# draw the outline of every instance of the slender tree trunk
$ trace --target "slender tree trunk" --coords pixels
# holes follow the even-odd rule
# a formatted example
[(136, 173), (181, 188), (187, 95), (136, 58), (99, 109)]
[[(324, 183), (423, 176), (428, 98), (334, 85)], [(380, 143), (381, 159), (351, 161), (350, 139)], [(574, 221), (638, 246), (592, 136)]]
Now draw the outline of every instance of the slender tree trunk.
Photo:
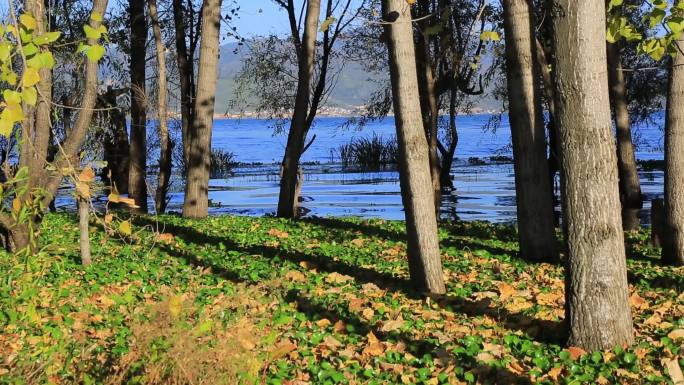
[(146, 74), (146, 54), (147, 26), (144, 1), (138, 0), (129, 0), (130, 33), (131, 32), (130, 45), (131, 105), (129, 182), (129, 196), (134, 199), (138, 207), (134, 211), (141, 213), (147, 213), (146, 161), (147, 157), (146, 138), (147, 117), (146, 112), (147, 107), (145, 78)]
[(628, 294), (626, 259), (620, 211), (615, 140), (612, 134), (605, 43), (605, 8), (603, 2), (591, 0), (557, 0), (556, 5), (555, 36), (556, 66), (557, 116), (562, 150), (561, 165), (564, 213), (564, 219), (567, 223), (566, 318), (569, 329), (568, 344), (588, 350), (606, 349), (631, 344), (634, 338)]
[(167, 89), (166, 66), (166, 49), (162, 40), (162, 34), (158, 16), (156, 0), (148, 0), (148, 7), (154, 35), (156, 49), (158, 73), (158, 132), (160, 144), (159, 170), (157, 188), (155, 194), (156, 213), (164, 213), (166, 208), (168, 191), (171, 172), (171, 158), (172, 146), (170, 140), (167, 121)]
[(456, 149), (458, 144), (458, 133), (456, 121), (457, 112), (457, 97), (458, 91), (454, 85), (452, 85), (450, 91), (449, 114), (449, 147), (441, 151), (440, 188), (446, 190), (453, 190), (454, 186), (452, 181), (450, 172), (452, 167)]
[(390, 24), (385, 26), (385, 32), (388, 38), (389, 60), (395, 118), (400, 158), (400, 179), (408, 239), (408, 255), (411, 278), (416, 288), (433, 293), (444, 293), (445, 290), (437, 230), (437, 222), (434, 207), (434, 194), (430, 172), (428, 147), (421, 116), (418, 88), (414, 45), (409, 4), (404, 0), (383, 0), (383, 19)]
[(619, 45), (607, 43), (608, 76), (610, 95), (615, 120), (617, 143), (617, 155), (619, 179), (619, 186), (622, 205), (622, 221), (624, 230), (636, 230), (639, 226), (639, 211), (643, 206), (640, 184), (632, 139), (624, 75), (622, 69)]
[(677, 53), (673, 60), (670, 72), (669, 89), (667, 103), (665, 138), (665, 175), (664, 198), (665, 227), (664, 236), (662, 240), (662, 258), (664, 263), (675, 265), (684, 265), (684, 56), (681, 52), (684, 47), (684, 42), (679, 40)]
[(219, 54), (219, 44), (221, 0), (204, 0), (202, 7), (202, 34), (200, 46), (199, 67), (196, 99), (194, 105), (194, 119), (192, 129), (188, 132), (189, 148), (183, 216), (191, 218), (202, 218), (208, 215), (208, 191), (210, 168), (211, 136), (212, 132)]
[(193, 123), (193, 96), (195, 91), (192, 80), (194, 75), (191, 56), (194, 52), (189, 53), (186, 40), (186, 31), (182, 0), (173, 0), (173, 10), (175, 34), (176, 58), (179, 73), (180, 83), (181, 128), (182, 132), (183, 150), (183, 156), (185, 168), (187, 168), (189, 147), (188, 138), (188, 132)]
[(541, 106), (541, 97), (538, 82), (539, 75), (534, 62), (535, 41), (531, 7), (528, 0), (503, 0), (506, 40), (507, 77), (510, 109), (509, 117), (512, 134), (516, 188), (517, 215), (519, 232), (520, 254), (526, 258), (533, 260), (556, 260), (557, 254), (554, 220), (554, 209), (553, 202), (549, 193), (551, 189), (549, 185), (544, 121)]
[(536, 55), (536, 65), (540, 73), (543, 86), (544, 95), (547, 101), (548, 115), (548, 123), (546, 128), (549, 140), (548, 147), (549, 147), (548, 168), (549, 186), (551, 189), (549, 192), (553, 203), (557, 202), (554, 189), (555, 177), (559, 170), (559, 167), (561, 151), (558, 139), (558, 129), (555, 120), (557, 102), (554, 87), (554, 83), (552, 73), (545, 49), (543, 45), (539, 39), (535, 39), (536, 47), (535, 53)]
[[(61, 150), (49, 167), (44, 168), (49, 172), (38, 187), (44, 192), (40, 202), (41, 213), (35, 216), (32, 221), (17, 222), (14, 218), (6, 213), (0, 213), (0, 224), (10, 232), (10, 242), (13, 251), (28, 250), (35, 245), (35, 238), (36, 234), (33, 230), (39, 225), (42, 218), (42, 213), (49, 205), (64, 178), (63, 170), (78, 161), (78, 154), (85, 140), (91, 120), (97, 96), (98, 63), (86, 60), (82, 102), (79, 111), (74, 127), (66, 133), (66, 138), (62, 143)], [(104, 15), (107, 5), (107, 0), (93, 0), (92, 13)], [(94, 29), (98, 29), (102, 22), (91, 18), (88, 25)], [(89, 45), (99, 44), (98, 39), (87, 39)], [(29, 169), (29, 174), (35, 170)]]
[(81, 197), (77, 197), (79, 220), (80, 244), (80, 248), (82, 264), (87, 267), (91, 262), (91, 251), (89, 235), (89, 203), (88, 199)]
[(294, 110), (289, 131), (287, 144), (282, 164), (282, 171), (277, 216), (285, 218), (295, 218), (298, 214), (298, 198), (297, 191), (299, 162), (305, 143), (306, 134), (308, 130), (307, 117), (309, 109), (311, 80), (313, 75), (316, 52), (316, 38), (320, 13), (320, 0), (308, 0), (304, 26), (304, 31), (298, 55), (298, 82)]
[[(440, 176), (441, 172), (438, 151), (439, 98), (436, 87), (433, 66), (431, 58), (430, 45), (429, 37), (425, 31), (427, 28), (427, 24), (421, 22), (421, 29), (416, 40), (416, 52), (418, 75), (418, 80), (420, 103), (423, 122), (425, 129), (425, 134), (427, 138), (430, 163), (430, 169), (435, 200), (434, 202), (436, 215), (439, 218), (441, 203), (441, 189)], [(424, 9), (415, 16), (422, 17), (430, 12), (429, 5), (429, 1), (422, 1), (419, 6)]]

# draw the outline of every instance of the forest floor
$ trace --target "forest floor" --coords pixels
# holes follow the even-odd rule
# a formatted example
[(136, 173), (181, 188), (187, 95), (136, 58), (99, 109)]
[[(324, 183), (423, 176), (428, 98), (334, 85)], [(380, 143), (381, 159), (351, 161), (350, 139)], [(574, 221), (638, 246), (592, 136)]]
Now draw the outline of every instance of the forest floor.
[(684, 359), (684, 270), (658, 265), (658, 251), (648, 246), (646, 231), (628, 235), (630, 296), (637, 339), (632, 348), (590, 353), (575, 347), (563, 348), (564, 287), (561, 264), (530, 263), (516, 257), (515, 231), (511, 226), (480, 223), (442, 223), (440, 234), (448, 292), (446, 296), (425, 298), (410, 288), (402, 223), (377, 220), (343, 219), (313, 219), (291, 222), (273, 218), (217, 217), (193, 221), (171, 216), (137, 218), (130, 237), (110, 236), (93, 224), (93, 264), (85, 268), (79, 265), (78, 236), (73, 216), (52, 213), (45, 219), (42, 251), (29, 259), (0, 255), (0, 383), (107, 384), (431, 384), (664, 384), (677, 382)]

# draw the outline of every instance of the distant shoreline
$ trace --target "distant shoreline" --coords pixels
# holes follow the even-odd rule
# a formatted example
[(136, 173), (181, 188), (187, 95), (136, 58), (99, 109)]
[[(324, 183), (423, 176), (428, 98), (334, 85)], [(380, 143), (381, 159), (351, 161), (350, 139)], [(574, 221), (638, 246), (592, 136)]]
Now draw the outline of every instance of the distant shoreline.
[[(287, 119), (291, 115), (284, 115), (276, 117), (269, 117), (255, 112), (247, 111), (248, 112), (236, 113), (214, 113), (214, 119), (261, 119), (265, 120), (280, 119)], [(326, 118), (352, 118), (359, 117), (363, 114), (363, 109), (354, 110), (333, 108), (328, 111), (322, 111), (318, 112), (317, 117)], [(505, 112), (500, 110), (489, 110), (476, 108), (469, 112), (459, 112), (458, 115), (465, 116), (490, 115)], [(393, 113), (389, 113), (386, 117), (394, 117)]]

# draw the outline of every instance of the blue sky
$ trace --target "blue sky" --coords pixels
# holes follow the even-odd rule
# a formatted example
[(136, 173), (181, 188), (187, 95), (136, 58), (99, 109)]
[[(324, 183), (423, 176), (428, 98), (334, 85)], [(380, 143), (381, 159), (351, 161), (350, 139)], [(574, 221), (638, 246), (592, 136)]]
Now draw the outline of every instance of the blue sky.
[(239, 18), (235, 24), (238, 29), (238, 33), (245, 37), (251, 37), (257, 35), (267, 35), (272, 33), (279, 34), (289, 33), (289, 25), (286, 12), (282, 10), (271, 0), (250, 0), (240, 2), (240, 8)]

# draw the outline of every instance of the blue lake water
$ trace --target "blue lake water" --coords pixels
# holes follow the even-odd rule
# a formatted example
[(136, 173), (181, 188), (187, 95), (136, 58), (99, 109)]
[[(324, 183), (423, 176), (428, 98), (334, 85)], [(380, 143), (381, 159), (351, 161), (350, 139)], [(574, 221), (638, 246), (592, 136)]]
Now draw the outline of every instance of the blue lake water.
[[(375, 172), (349, 172), (338, 163), (336, 149), (356, 137), (371, 137), (375, 134), (387, 138), (395, 135), (394, 120), (390, 118), (369, 124), (361, 130), (344, 127), (345, 118), (318, 118), (309, 136), (316, 135), (316, 139), (302, 158), (303, 162), (317, 163), (304, 166), (305, 180), (302, 190), (302, 205), (309, 215), (379, 217), (389, 219), (404, 219), (401, 202), (398, 173), (392, 170)], [(458, 117), (459, 142), (456, 155), (457, 161), (451, 171), (457, 189), (443, 198), (442, 217), (469, 220), (510, 221), (515, 220), (515, 197), (513, 168), (511, 164), (470, 165), (468, 159), (472, 157), (485, 158), (495, 155), (510, 156), (510, 130), (506, 114), (496, 129), (488, 128), (492, 115), (472, 115)], [(246, 163), (263, 163), (263, 165), (238, 167), (232, 176), (225, 179), (211, 179), (210, 186), (211, 213), (227, 213), (245, 215), (263, 215), (275, 212), (279, 190), (278, 165), (282, 158), (287, 138), (285, 134), (275, 134), (271, 123), (265, 120), (251, 119), (231, 120), (215, 120), (212, 146), (235, 153), (236, 161)], [(663, 132), (659, 127), (663, 116), (656, 116), (654, 125), (636, 127), (637, 159), (662, 159)], [(643, 215), (646, 218), (650, 200), (662, 194), (663, 173), (659, 171), (640, 172), (645, 200)], [(171, 194), (170, 210), (179, 210), (182, 206), (182, 186), (176, 185)]]

